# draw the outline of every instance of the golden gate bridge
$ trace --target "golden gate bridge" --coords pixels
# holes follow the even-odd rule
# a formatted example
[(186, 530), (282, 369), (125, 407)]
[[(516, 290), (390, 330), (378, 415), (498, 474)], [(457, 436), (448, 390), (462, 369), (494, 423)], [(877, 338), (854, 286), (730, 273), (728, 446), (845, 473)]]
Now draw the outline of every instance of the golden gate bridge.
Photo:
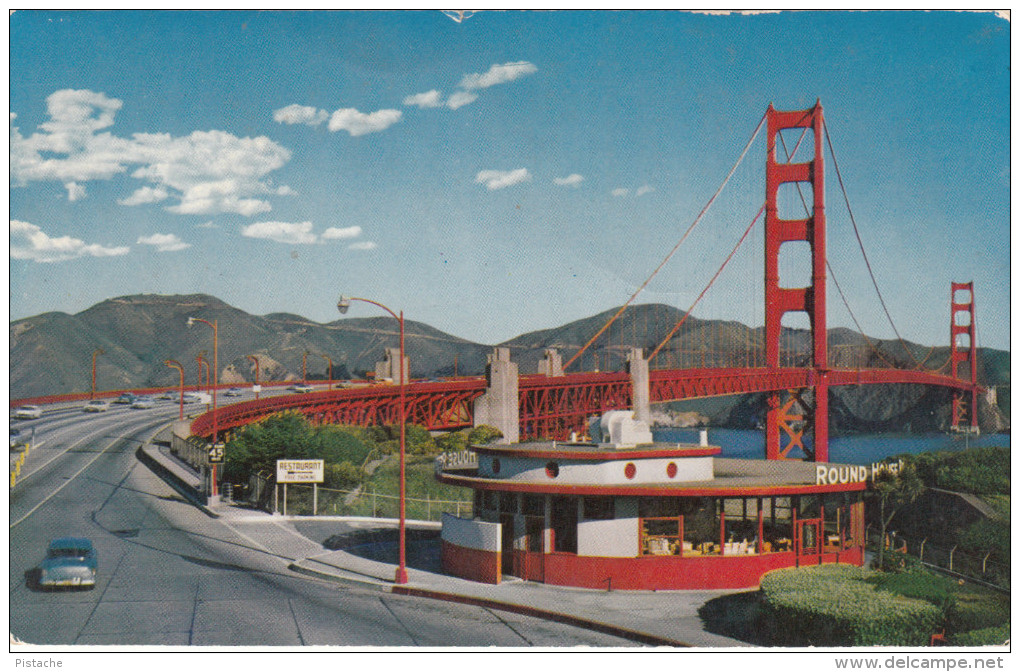
[[(973, 283), (951, 283), (949, 356), (937, 369), (927, 364), (935, 349), (917, 358), (897, 330), (871, 268), (838, 166), (820, 102), (808, 110), (776, 111), (770, 104), (732, 170), (677, 243), (650, 276), (583, 346), (563, 346), (571, 354), (565, 365), (547, 367), (545, 373), (518, 377), (515, 386), (520, 436), (566, 439), (573, 433), (583, 434), (589, 417), (613, 409), (633, 408), (639, 395), (646, 394), (648, 404), (714, 396), (765, 393), (766, 459), (786, 459), (799, 449), (810, 460), (828, 462), (830, 386), (900, 384), (936, 386), (952, 390), (952, 427), (976, 430), (978, 393)], [(403, 398), (406, 421), (433, 430), (454, 430), (475, 425), (478, 402), (490, 387), (491, 379), (472, 377), (405, 385), (402, 396), (397, 386), (380, 385), (274, 397), (231, 405), (197, 417), (190, 428), (194, 436), (212, 436), (214, 429), (229, 431), (282, 411), (298, 411), (316, 422), (363, 425), (396, 423)], [(689, 308), (666, 331), (661, 324), (648, 325), (649, 306), (644, 306), (645, 325), (621, 319), (652, 279), (668, 263), (709, 210), (764, 126), (766, 130), (765, 201), (723, 262)], [(909, 362), (906, 366), (865, 335), (826, 256), (825, 145), (828, 149), (868, 273), (882, 308)], [(756, 329), (716, 322), (711, 329), (691, 315), (758, 224), (764, 227), (764, 328)], [(827, 328), (827, 290), (830, 279), (865, 343), (830, 346), (831, 335)], [(810, 282), (801, 288), (783, 285), (779, 273), (781, 248), (789, 242), (808, 245)], [(612, 367), (611, 358), (623, 362), (634, 349), (649, 367), (646, 392), (636, 389), (629, 371), (600, 371), (598, 353), (602, 353), (602, 368)], [(804, 334), (784, 327), (782, 318), (789, 313), (804, 313), (810, 326)], [(793, 217), (779, 200), (781, 190), (803, 207)], [(802, 144), (814, 145), (806, 160), (795, 160)], [(791, 150), (783, 133), (793, 138), (800, 134)], [(586, 364), (596, 370), (576, 371)], [(657, 343), (650, 339), (667, 331)]]

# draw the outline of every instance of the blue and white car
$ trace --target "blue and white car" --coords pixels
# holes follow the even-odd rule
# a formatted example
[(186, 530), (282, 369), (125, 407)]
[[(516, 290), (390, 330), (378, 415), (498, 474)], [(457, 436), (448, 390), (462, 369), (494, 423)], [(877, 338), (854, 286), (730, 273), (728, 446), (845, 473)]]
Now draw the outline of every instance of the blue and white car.
[(75, 537), (63, 537), (50, 541), (45, 557), (39, 567), (38, 582), (42, 588), (69, 587), (94, 587), (96, 582), (97, 566), (97, 554), (90, 539)]

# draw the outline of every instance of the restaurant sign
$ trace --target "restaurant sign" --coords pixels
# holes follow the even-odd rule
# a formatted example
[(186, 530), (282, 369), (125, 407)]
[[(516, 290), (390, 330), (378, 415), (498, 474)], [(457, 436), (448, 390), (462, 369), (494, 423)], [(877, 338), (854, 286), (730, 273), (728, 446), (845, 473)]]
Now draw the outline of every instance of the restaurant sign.
[(315, 460), (277, 460), (277, 483), (321, 483), (324, 479), (324, 460), (319, 459)]
[(904, 465), (902, 459), (895, 462), (877, 462), (870, 465), (834, 465), (822, 464), (816, 465), (816, 485), (833, 485), (868, 481), (873, 480), (880, 473), (887, 471), (895, 475), (901, 471)]

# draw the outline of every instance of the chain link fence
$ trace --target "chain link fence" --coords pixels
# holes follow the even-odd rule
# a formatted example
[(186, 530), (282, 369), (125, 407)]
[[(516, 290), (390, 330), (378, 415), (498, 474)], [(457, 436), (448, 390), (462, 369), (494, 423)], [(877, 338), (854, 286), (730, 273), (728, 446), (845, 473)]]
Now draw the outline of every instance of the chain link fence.
[[(957, 546), (947, 547), (934, 544), (925, 539), (908, 538), (893, 532), (888, 532), (885, 541), (886, 555), (891, 551), (904, 553), (916, 558), (924, 564), (973, 580), (983, 582), (1008, 591), (1010, 587), (1010, 565), (992, 559), (992, 552), (978, 553), (962, 550)], [(877, 553), (881, 539), (880, 531), (870, 526), (867, 530), (868, 549)]]
[[(244, 501), (255, 507), (270, 511), (275, 510), (290, 515), (351, 516), (395, 519), (399, 517), (399, 496), (367, 489), (344, 490), (301, 484), (276, 485), (267, 473), (252, 475), (246, 488), (233, 488), (233, 501)], [(428, 496), (424, 498), (406, 497), (406, 517), (413, 520), (440, 521), (444, 512), (461, 517), (471, 517), (473, 513), (473, 502), (469, 500), (451, 500), (435, 499)]]

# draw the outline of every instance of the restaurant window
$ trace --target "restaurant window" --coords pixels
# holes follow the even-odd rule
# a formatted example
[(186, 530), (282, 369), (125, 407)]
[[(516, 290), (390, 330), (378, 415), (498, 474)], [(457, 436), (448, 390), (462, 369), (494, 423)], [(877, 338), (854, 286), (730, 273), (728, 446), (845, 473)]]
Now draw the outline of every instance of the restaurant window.
[(758, 539), (758, 514), (756, 498), (728, 498), (723, 500), (725, 537), (724, 555), (741, 555), (752, 554), (756, 552)]
[(720, 537), (720, 499), (706, 498), (685, 498), (683, 508), (683, 555), (717, 555), (721, 554)]
[(793, 511), (793, 502), (791, 497), (772, 497), (763, 499), (763, 538), (762, 553), (789, 551), (793, 550), (793, 527), (792, 523)]
[(607, 496), (587, 496), (583, 498), (583, 517), (587, 520), (612, 520), (615, 516), (614, 498)]
[(499, 509), (500, 513), (511, 514), (517, 513), (517, 493), (504, 493), (499, 493)]
[(493, 491), (485, 491), (483, 501), (484, 499), (483, 508), (491, 511), (495, 511), (499, 508), (497, 504), (498, 500), (497, 493)]
[(522, 497), (522, 511), (523, 515), (544, 517), (545, 513), (545, 499), (544, 495), (525, 494)]
[(570, 497), (553, 497), (552, 502), (552, 509), (551, 513), (553, 537), (553, 548), (554, 552), (577, 553), (577, 499)]

